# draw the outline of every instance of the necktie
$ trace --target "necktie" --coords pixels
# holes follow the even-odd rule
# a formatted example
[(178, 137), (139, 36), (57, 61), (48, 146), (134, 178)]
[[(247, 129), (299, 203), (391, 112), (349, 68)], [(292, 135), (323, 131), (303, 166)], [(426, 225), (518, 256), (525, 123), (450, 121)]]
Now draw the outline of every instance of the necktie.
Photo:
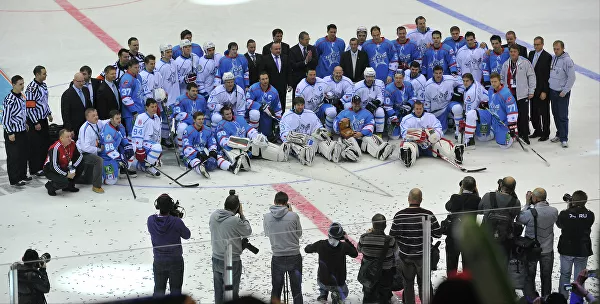
[(351, 57), (352, 61), (352, 66), (353, 70), (352, 73), (354, 77), (355, 75), (356, 67), (357, 57), (357, 53), (351, 52), (352, 58)]
[(84, 95), (81, 89), (76, 89), (77, 92), (83, 104), (84, 108), (86, 108), (86, 104)]
[(279, 57), (280, 56), (276, 55), (275, 58), (276, 65), (279, 73), (280, 72), (281, 72), (280, 68)]
[(307, 52), (306, 47), (303, 47), (303, 58), (305, 59), (307, 55)]
[(254, 64), (255, 62), (256, 64), (256, 59), (255, 54), (251, 54), (251, 58)]
[(533, 63), (534, 68), (537, 62), (539, 57), (539, 53), (536, 52), (534, 56)]
[(117, 89), (114, 83), (111, 83), (111, 88), (115, 97), (115, 98), (117, 105), (117, 109), (119, 109), (120, 101), (118, 95)]

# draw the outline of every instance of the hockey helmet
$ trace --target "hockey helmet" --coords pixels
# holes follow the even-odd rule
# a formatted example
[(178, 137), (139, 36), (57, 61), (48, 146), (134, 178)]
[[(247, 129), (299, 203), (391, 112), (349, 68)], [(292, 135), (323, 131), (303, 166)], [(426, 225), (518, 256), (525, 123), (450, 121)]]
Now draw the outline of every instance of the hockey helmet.
[(234, 77), (233, 73), (229, 72), (225, 72), (227, 73), (224, 73), (222, 78), (223, 82), (230, 80), (234, 80), (235, 77)]
[(162, 88), (158, 88), (154, 90), (154, 99), (159, 102), (160, 102), (164, 101), (167, 97), (166, 91)]
[(367, 67), (366, 69), (365, 67), (364, 73), (364, 77), (375, 77), (376, 75), (376, 74), (375, 70), (371, 67)]
[(180, 47), (182, 48), (186, 46), (190, 46), (192, 45), (191, 41), (187, 39), (184, 39), (180, 41)]
[(161, 44), (159, 47), (159, 49), (161, 53), (167, 50), (171, 50), (172, 49), (172, 45), (170, 44)]
[(356, 31), (358, 33), (363, 32), (367, 33), (367, 28), (364, 26), (359, 26)]
[(215, 44), (214, 43), (210, 41), (206, 41), (203, 45), (203, 50), (205, 53), (208, 49), (213, 48), (213, 49), (215, 48)]

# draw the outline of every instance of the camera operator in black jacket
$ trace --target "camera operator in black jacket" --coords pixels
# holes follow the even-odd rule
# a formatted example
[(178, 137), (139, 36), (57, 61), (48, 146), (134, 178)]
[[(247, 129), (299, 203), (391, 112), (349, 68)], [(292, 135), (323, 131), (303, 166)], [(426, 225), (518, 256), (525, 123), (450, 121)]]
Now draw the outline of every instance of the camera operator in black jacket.
[[(442, 232), (447, 235), (446, 241), (446, 255), (447, 273), (448, 275), (456, 271), (458, 267), (458, 260), (461, 253), (460, 246), (458, 243), (459, 239), (455, 235), (455, 230), (458, 224), (466, 217), (476, 217), (479, 204), (481, 200), (477, 188), (475, 179), (471, 176), (467, 176), (459, 183), (460, 189), (458, 194), (453, 194), (445, 206), (446, 210), (451, 213), (442, 223)], [(468, 266), (468, 261), (465, 261), (464, 254), (462, 258), (463, 272)], [(460, 213), (472, 211), (474, 212), (462, 214)]]
[[(587, 196), (585, 192), (579, 190), (574, 192), (572, 196), (567, 194), (563, 195), (563, 200), (568, 203), (568, 208), (560, 212), (556, 224), (561, 230), (558, 246), (558, 251), (560, 255), (560, 273), (559, 286), (563, 286), (572, 282), (571, 278), (573, 266), (576, 275), (586, 268), (588, 259), (593, 253), (590, 235), (595, 216), (593, 212), (585, 207), (587, 200)], [(564, 288), (560, 288), (559, 292), (568, 298), (568, 292)]]
[(18, 298), (19, 304), (45, 304), (46, 300), (44, 294), (49, 292), (50, 288), (50, 284), (46, 270), (46, 262), (40, 262), (40, 258), (37, 252), (32, 249), (27, 249), (22, 258), (24, 265), (19, 265), (17, 269), (18, 273)]

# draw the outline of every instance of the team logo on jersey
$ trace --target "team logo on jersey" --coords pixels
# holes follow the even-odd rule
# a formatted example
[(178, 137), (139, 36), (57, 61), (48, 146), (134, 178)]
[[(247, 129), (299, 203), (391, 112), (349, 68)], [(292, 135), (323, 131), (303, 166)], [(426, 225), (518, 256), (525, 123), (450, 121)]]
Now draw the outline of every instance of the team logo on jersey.
[(304, 134), (309, 134), (310, 128), (311, 127), (310, 124), (303, 124), (301, 123), (295, 130), (294, 128), (294, 132), (298, 132)]
[(123, 86), (127, 86), (129, 83), (129, 81), (128, 80), (124, 80), (123, 85)]
[(140, 119), (138, 119), (136, 124), (139, 126), (142, 126), (143, 125), (143, 121)]
[(231, 71), (235, 76), (235, 78), (243, 77), (243, 69), (242, 65), (237, 63), (237, 60), (232, 60), (232, 67)]
[(372, 62), (371, 66), (375, 69), (377, 69), (378, 66), (383, 65), (387, 65), (386, 61), (387, 59), (387, 52), (379, 52), (379, 46), (378, 46), (375, 51), (376, 51), (374, 55), (370, 58), (371, 64)]
[(331, 53), (324, 57), (324, 59), (328, 66), (330, 66), (338, 64), (340, 61), (340, 55), (339, 51), (335, 51), (333, 47), (332, 46)]
[(107, 134), (105, 138), (105, 141), (109, 142), (112, 141), (113, 138), (112, 137), (110, 134)]

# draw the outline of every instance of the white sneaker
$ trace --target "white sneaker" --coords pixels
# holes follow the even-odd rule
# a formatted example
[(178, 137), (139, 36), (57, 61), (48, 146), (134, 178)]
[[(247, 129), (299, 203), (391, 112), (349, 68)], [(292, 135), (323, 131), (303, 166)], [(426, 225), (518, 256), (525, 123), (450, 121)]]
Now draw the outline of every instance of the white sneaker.
[(567, 141), (563, 141), (562, 140), (561, 145), (563, 148), (568, 148), (568, 144)]
[(560, 142), (560, 138), (559, 137), (555, 137), (550, 140), (550, 141), (554, 143), (559, 142)]

